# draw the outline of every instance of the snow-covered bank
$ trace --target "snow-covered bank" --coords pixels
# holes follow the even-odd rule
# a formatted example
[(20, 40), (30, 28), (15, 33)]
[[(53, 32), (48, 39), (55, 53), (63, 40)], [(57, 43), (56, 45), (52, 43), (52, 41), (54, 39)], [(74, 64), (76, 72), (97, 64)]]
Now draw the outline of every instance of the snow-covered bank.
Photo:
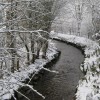
[[(12, 97), (16, 99), (14, 96), (14, 91), (19, 92), (17, 91), (20, 87), (24, 86), (27, 86), (34, 91), (37, 92), (37, 94), (43, 97), (43, 98), (45, 97), (41, 95), (43, 94), (38, 93), (38, 92), (32, 88), (32, 86), (28, 84), (34, 76), (36, 74), (42, 69), (49, 71), (48, 69), (44, 68), (45, 65), (55, 59), (56, 56), (58, 56), (58, 52), (54, 45), (52, 44), (51, 44), (47, 52), (47, 57), (46, 61), (45, 59), (37, 59), (34, 64), (33, 64), (29, 66), (24, 68), (20, 68), (20, 72), (17, 72), (17, 71), (14, 73), (8, 73), (8, 71), (3, 72), (6, 74), (3, 78), (4, 79), (0, 79), (0, 100), (7, 100), (11, 98)], [(28, 83), (24, 83), (26, 79), (29, 80)], [(26, 96), (25, 98), (27, 98)]]
[[(83, 48), (84, 52), (85, 58), (84, 62), (80, 67), (83, 72), (85, 72), (85, 74), (84, 78), (80, 80), (78, 85), (77, 87), (76, 100), (100, 100), (100, 46), (95, 42), (91, 40), (81, 37), (74, 36), (72, 35), (60, 34), (60, 33), (56, 35), (55, 38), (60, 40), (75, 44), (75, 45), (80, 46)], [(54, 39), (54, 36), (53, 37)]]

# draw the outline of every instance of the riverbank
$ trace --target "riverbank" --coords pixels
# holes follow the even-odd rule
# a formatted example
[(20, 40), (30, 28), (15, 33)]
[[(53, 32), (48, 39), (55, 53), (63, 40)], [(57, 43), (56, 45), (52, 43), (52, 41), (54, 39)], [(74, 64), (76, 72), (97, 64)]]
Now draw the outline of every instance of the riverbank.
[[(52, 42), (53, 42), (59, 51), (61, 51), (61, 54), (59, 58), (55, 64), (53, 63), (49, 68), (50, 70), (54, 70), (58, 72), (57, 74), (45, 71), (44, 72), (42, 75), (40, 72), (40, 76), (39, 80), (36, 81), (34, 85), (34, 80), (33, 82), (33, 83), (32, 83), (35, 89), (45, 96), (45, 100), (73, 100), (76, 89), (76, 87), (78, 83), (78, 82), (83, 76), (83, 75), (79, 67), (82, 62), (84, 61), (84, 57), (80, 50), (73, 46), (69, 44), (64, 43), (60, 41), (53, 40)], [(33, 94), (31, 90), (29, 93), (28, 88), (25, 93), (25, 95), (30, 97), (30, 100), (33, 100), (32, 98), (34, 98), (34, 100), (39, 100), (43, 100), (43, 98), (42, 98), (38, 95), (34, 93)], [(17, 100), (24, 100), (24, 98), (20, 98)]]
[[(15, 92), (19, 93), (20, 94), (18, 91), (18, 89), (24, 86), (26, 86), (33, 90), (35, 92), (42, 97), (45, 98), (45, 97), (34, 89), (33, 88), (31, 85), (29, 85), (30, 82), (35, 75), (36, 74), (38, 74), (42, 69), (50, 71), (47, 69), (43, 67), (48, 66), (49, 63), (50, 65), (50, 62), (54, 62), (52, 61), (59, 57), (60, 51), (59, 53), (53, 44), (50, 44), (50, 45), (47, 52), (47, 57), (46, 61), (45, 59), (37, 59), (34, 64), (29, 65), (28, 67), (22, 68), (21, 67), (20, 72), (10, 73), (6, 72), (7, 75), (4, 76), (3, 79), (0, 80), (0, 100), (8, 100), (12, 98), (10, 97), (15, 98), (14, 93)], [(21, 95), (23, 95), (22, 93)], [(25, 98), (27, 98), (26, 96)]]
[[(79, 82), (78, 86), (77, 87), (76, 97), (75, 100), (99, 100), (100, 96), (100, 83), (99, 85), (100, 81), (100, 46), (95, 42), (91, 40), (81, 37), (79, 37), (71, 35), (62, 34), (58, 33), (60, 34), (55, 35), (55, 39), (56, 39), (67, 42), (67, 43), (75, 45), (80, 48), (83, 52), (85, 57), (84, 63), (82, 64), (81, 64), (80, 68), (84, 74), (84, 78), (82, 78)], [(53, 37), (54, 39), (54, 36)]]

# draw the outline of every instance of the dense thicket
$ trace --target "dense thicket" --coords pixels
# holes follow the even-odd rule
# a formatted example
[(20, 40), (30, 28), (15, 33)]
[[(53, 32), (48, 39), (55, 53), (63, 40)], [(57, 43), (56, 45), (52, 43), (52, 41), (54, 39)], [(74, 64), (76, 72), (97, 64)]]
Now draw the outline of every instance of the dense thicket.
[(64, 1), (60, 0), (1, 0), (0, 3), (0, 16), (2, 20), (1, 19), (0, 28), (0, 36), (1, 40), (0, 47), (0, 61), (1, 69), (7, 69), (14, 73), (15, 70), (20, 70), (18, 69), (22, 66), (22, 62), (24, 65), (26, 64), (30, 65), (28, 64), (34, 63), (35, 59), (38, 58), (39, 58), (40, 52), (41, 50), (42, 52), (42, 58), (46, 59), (46, 53), (48, 48), (48, 44), (49, 34), (51, 30), (51, 27), (52, 23), (59, 12), (60, 9), (64, 3)]

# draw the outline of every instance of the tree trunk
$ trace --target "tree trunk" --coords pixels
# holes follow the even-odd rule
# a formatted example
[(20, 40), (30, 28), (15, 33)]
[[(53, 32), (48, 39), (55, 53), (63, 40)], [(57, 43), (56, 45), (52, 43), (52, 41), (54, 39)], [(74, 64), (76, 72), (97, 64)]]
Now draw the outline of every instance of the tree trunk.
[(27, 52), (27, 63), (29, 66), (30, 62), (30, 53), (28, 52), (30, 52), (28, 47), (25, 43), (25, 45)]
[[(31, 37), (30, 35), (31, 39), (30, 37), (31, 41), (31, 48), (32, 56), (31, 63), (34, 63), (35, 59), (35, 55), (34, 52), (35, 54), (34, 50), (35, 52), (34, 48), (35, 42), (34, 37), (34, 33), (31, 33)], [(29, 23), (29, 30), (32, 30), (33, 29), (32, 22), (31, 20)], [(31, 10), (29, 13), (28, 11), (29, 17), (30, 18), (32, 19), (32, 16), (33, 12)], [(31, 0), (30, 2), (30, 9), (32, 9)], [(37, 17), (36, 15), (35, 17)], [(36, 19), (36, 21), (37, 21), (37, 20)]]
[(31, 46), (32, 58), (31, 62), (34, 63), (35, 59), (36, 59), (36, 55), (34, 54), (35, 52), (34, 51), (34, 47), (35, 41), (33, 40), (31, 40)]
[(81, 23), (82, 22), (78, 21), (78, 36), (82, 35), (81, 34)]
[[(8, 32), (7, 35), (7, 47), (9, 48), (13, 48), (9, 50), (9, 52), (11, 56), (12, 60), (11, 61), (11, 72), (13, 72), (14, 73), (15, 68), (14, 70), (15, 66), (14, 68), (15, 64), (15, 56), (16, 52), (15, 48), (16, 40), (14, 36), (14, 33), (12, 32)], [(11, 6), (7, 9), (6, 14), (6, 21), (12, 20), (6, 25), (7, 30), (14, 30), (14, 24), (13, 26), (14, 22), (12, 21), (15, 16), (15, 11), (14, 13), (15, 5), (13, 4), (13, 0), (9, 0), (11, 1), (7, 1), (11, 3)]]

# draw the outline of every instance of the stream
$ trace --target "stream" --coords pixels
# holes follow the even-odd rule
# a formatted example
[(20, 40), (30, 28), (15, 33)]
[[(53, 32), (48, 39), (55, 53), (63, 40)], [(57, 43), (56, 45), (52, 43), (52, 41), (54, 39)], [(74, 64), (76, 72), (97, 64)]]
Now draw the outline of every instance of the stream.
[[(57, 41), (53, 41), (58, 49), (59, 50), (61, 51), (61, 54), (58, 60), (54, 65), (49, 68), (51, 70), (55, 70), (59, 72), (58, 74), (53, 73), (45, 71), (44, 72), (40, 79), (37, 82), (33, 83), (34, 89), (35, 89), (39, 92), (45, 96), (45, 100), (74, 100), (75, 93), (77, 85), (78, 85), (78, 81), (83, 77), (83, 75), (80, 69), (80, 65), (84, 60), (84, 56), (79, 49), (76, 48), (72, 46), (62, 42)], [(25, 90), (23, 91), (27, 91), (25, 95), (29, 97), (30, 99), (31, 100), (43, 100), (43, 98), (32, 91), (30, 90)], [(20, 97), (19, 96), (18, 100), (27, 100), (27, 99)]]

